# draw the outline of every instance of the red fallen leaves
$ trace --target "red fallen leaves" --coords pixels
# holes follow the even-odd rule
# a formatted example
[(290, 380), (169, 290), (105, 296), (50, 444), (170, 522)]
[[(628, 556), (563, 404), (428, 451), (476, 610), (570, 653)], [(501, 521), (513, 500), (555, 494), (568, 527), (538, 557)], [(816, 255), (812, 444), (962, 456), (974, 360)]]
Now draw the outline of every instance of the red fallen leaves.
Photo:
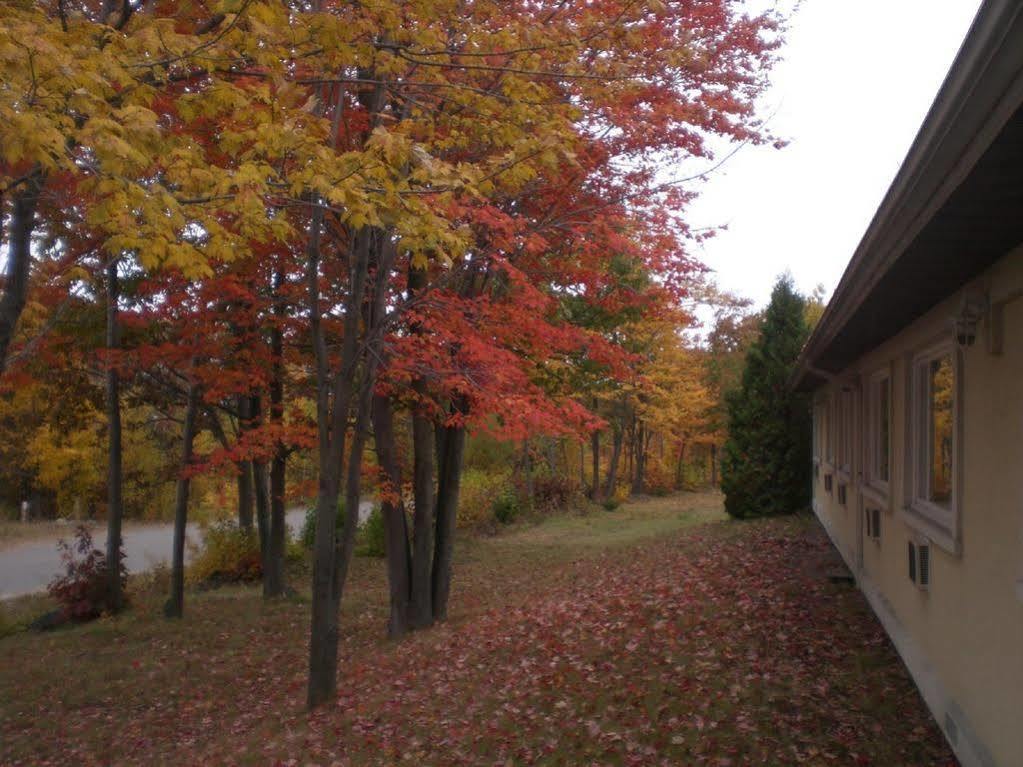
[[(583, 559), (552, 562), (537, 550), (495, 563), (463, 562), (455, 605), (478, 599), (481, 609), (395, 645), (377, 640), (387, 598), (381, 590), (346, 619), (340, 696), (337, 703), (308, 716), (301, 709), (306, 609), (293, 604), (258, 611), (229, 601), (192, 628), (196, 635), (217, 627), (216, 640), (182, 675), (177, 656), (190, 644), (189, 630), (151, 644), (142, 664), (148, 669), (161, 668), (163, 687), (140, 692), (129, 679), (105, 704), (75, 696), (50, 706), (48, 721), (59, 723), (52, 738), (34, 743), (34, 763), (357, 764), (457, 764), (791, 765), (951, 765), (954, 760), (897, 658), (858, 592), (829, 584), (818, 566), (833, 554), (819, 530), (805, 531), (798, 523), (773, 521), (739, 526), (721, 525)], [(0, 741), (26, 748), (33, 726), (4, 717)], [(84, 736), (99, 729), (109, 737), (82, 748)]]

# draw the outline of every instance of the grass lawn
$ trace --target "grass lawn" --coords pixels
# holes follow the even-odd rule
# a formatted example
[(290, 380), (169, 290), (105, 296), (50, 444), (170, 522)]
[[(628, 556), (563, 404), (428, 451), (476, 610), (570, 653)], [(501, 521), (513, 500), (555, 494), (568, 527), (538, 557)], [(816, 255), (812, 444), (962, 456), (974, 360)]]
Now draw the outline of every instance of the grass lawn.
[(162, 596), (139, 594), (131, 613), (48, 635), (17, 634), (0, 641), (0, 762), (7, 764), (335, 764), (494, 765), (536, 764), (686, 765), (952, 765), (954, 760), (879, 624), (856, 589), (830, 583), (821, 573), (836, 557), (816, 523), (803, 517), (740, 524), (724, 520), (716, 494), (687, 494), (634, 502), (612, 512), (560, 516), (492, 538), (462, 541), (457, 555), (451, 622), (397, 643), (385, 640), (386, 596), (382, 561), (358, 559), (343, 606), (340, 698), (311, 715), (303, 710), (309, 609), (304, 598), (264, 605), (254, 588), (190, 594), (185, 621), (169, 623), (159, 617)]

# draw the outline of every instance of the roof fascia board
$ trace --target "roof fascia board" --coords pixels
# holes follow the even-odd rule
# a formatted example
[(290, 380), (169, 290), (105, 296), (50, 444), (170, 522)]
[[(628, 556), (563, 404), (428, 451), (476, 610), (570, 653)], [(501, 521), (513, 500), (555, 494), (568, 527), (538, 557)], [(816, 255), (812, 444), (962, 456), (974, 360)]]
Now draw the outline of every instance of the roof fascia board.
[(1023, 5), (1017, 0), (990, 0), (981, 6), (968, 34), (906, 158), (854, 254), (822, 318), (803, 351), (804, 358), (813, 359), (831, 343), (879, 281), (960, 184), (1023, 101), (1023, 56), (1019, 55), (1023, 41)]

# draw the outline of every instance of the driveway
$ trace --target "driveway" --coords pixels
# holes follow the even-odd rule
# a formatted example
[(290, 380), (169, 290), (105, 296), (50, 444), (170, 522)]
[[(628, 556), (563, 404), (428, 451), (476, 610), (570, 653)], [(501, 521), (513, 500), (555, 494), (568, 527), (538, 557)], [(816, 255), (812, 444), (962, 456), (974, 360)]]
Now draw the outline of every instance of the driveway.
[[(50, 539), (28, 541), (0, 551), (0, 600), (45, 589), (49, 582), (62, 570), (56, 537)], [(143, 572), (159, 564), (170, 562), (173, 537), (173, 524), (134, 525), (129, 523), (123, 533), (127, 569), (132, 573)], [(305, 513), (305, 509), (293, 509), (287, 512), (287, 524), (292, 534), (297, 535), (301, 530)], [(93, 529), (94, 545), (102, 550), (105, 545), (105, 528), (101, 525)], [(199, 543), (202, 531), (194, 524), (188, 527), (186, 535), (189, 541)], [(360, 523), (364, 521), (372, 507), (372, 502), (364, 500), (360, 505)], [(69, 524), (65, 538), (71, 539), (74, 527)], [(186, 546), (186, 559), (190, 548)]]

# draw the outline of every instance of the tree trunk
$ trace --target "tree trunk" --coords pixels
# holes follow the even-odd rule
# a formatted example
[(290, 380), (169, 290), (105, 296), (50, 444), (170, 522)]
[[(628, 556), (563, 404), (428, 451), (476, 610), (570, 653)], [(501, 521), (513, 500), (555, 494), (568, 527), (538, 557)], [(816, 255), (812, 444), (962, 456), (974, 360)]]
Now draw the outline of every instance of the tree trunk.
[(183, 616), (184, 606), (184, 559), (190, 483), (190, 477), (187, 473), (192, 462), (193, 448), (199, 402), (199, 385), (193, 382), (189, 387), (182, 441), (181, 474), (177, 480), (175, 510), (172, 561), (171, 595), (164, 612), (168, 618), (179, 618)]
[(590, 495), (592, 500), (600, 502), (600, 434), (599, 430), (594, 430), (591, 435), (592, 467), (592, 483)]
[[(270, 515), (266, 463), (257, 459), (251, 461), (254, 493), (256, 521), (261, 555), (261, 565), (266, 573), (270, 528)], [(262, 419), (262, 407), (260, 395), (254, 395), (249, 398), (250, 429), (260, 427)]]
[(711, 472), (711, 483), (712, 487), (718, 487), (717, 466), (717, 453), (716, 444), (711, 443), (710, 450)]
[(680, 488), (684, 485), (684, 460), (686, 445), (685, 441), (681, 441), (679, 445), (679, 450), (676, 468), (676, 485)]
[[(413, 494), (414, 498), (412, 579), (409, 618), (410, 627), (416, 629), (429, 626), (433, 619), (431, 576), (435, 526), (434, 509), (434, 454), (435, 450), (433, 424), (429, 417), (416, 409), (418, 405), (413, 405), (412, 423), (413, 437)], [(420, 397), (425, 395), (425, 383), (420, 380), (413, 383), (413, 389)]]
[(261, 461), (253, 461), (253, 483), (255, 491), (256, 522), (260, 548), (261, 562), (264, 574), (268, 566), (270, 527), (270, 503), (267, 470), (266, 463)]
[[(444, 434), (442, 457), (438, 471), (438, 484), (436, 509), (437, 525), (433, 571), (433, 607), (435, 620), (446, 620), (452, 573), (453, 547), (466, 435), (464, 425), (442, 426)], [(453, 406), (453, 410), (463, 413), (467, 403), (462, 401)]]
[(636, 495), (643, 494), (645, 487), (644, 475), (645, 471), (646, 447), (645, 441), (646, 437), (646, 431), (642, 422), (637, 425), (636, 434), (636, 440), (634, 449), (635, 457), (635, 469), (632, 486), (632, 493)]
[[(248, 532), (253, 531), (254, 513), (254, 483), (252, 462), (248, 460), (240, 460), (235, 463), (238, 470), (237, 480), (238, 502), (238, 523), (241, 530)], [(248, 396), (238, 395), (237, 402), (239, 433), (245, 431), (251, 418), (251, 401)]]
[[(108, 474), (107, 544), (106, 549), (108, 586), (110, 593), (111, 610), (121, 610), (124, 600), (121, 581), (120, 566), (122, 555), (122, 524), (123, 514), (122, 491), (122, 437), (120, 399), (120, 377), (116, 366), (117, 360), (109, 359), (107, 374)], [(111, 259), (106, 268), (107, 295), (106, 344), (108, 352), (114, 353), (120, 347), (119, 306), (119, 282), (116, 259)]]
[(553, 438), (545, 437), (543, 440), (545, 451), (545, 459), (552, 476), (559, 474), (559, 472), (556, 450), (556, 444)]
[(284, 561), (286, 544), (286, 460), (283, 450), (278, 448), (271, 461), (269, 481), (270, 485), (270, 513), (269, 538), (264, 575), (264, 597), (271, 598), (281, 596), (285, 593), (286, 589)]
[(608, 498), (612, 497), (615, 491), (618, 466), (622, 450), (624, 435), (622, 429), (616, 426), (613, 431), (613, 438), (612, 453), (603, 492), (603, 497)]
[(389, 486), (381, 498), (381, 509), (385, 530), (385, 549), (390, 597), (390, 616), (388, 626), (388, 637), (398, 638), (406, 634), (409, 628), (408, 617), (410, 594), (412, 557), (409, 542), (407, 520), (401, 497), (402, 479), (395, 446), (392, 406), (388, 395), (374, 394), (372, 409), (375, 450), (379, 465), (383, 471)]
[(35, 226), (35, 215), (43, 180), (40, 171), (33, 171), (25, 182), (25, 188), (12, 195), (10, 222), (10, 235), (7, 251), (7, 268), (2, 293), (0, 297), (0, 373), (4, 372), (11, 340), (13, 339), (17, 324), (26, 304), (32, 257), (31, 249), (32, 237)]
[(372, 389), (372, 373), (367, 373), (367, 380), (363, 381), (358, 411), (347, 466), (347, 473), (345, 491), (345, 502), (346, 514), (337, 556), (337, 566), (335, 582), (335, 600), (339, 607), (342, 594), (343, 595), (350, 564), (354, 551), (355, 538), (358, 526), (361, 496), (361, 472), (369, 426)]
[[(413, 456), (413, 494), (414, 498), (412, 579), (409, 618), (410, 628), (417, 629), (429, 626), (433, 621), (432, 586), (432, 559), (434, 551), (435, 520), (434, 513), (434, 458), (436, 446), (432, 420), (425, 410), (425, 404), (429, 397), (426, 381), (418, 377), (412, 380), (411, 386), (415, 396), (412, 408)], [(413, 267), (410, 262), (408, 277), (408, 290), (410, 297), (423, 288), (426, 282), (425, 270)], [(418, 328), (413, 326), (412, 333), (418, 332)]]
[(634, 478), (633, 467), (633, 461), (635, 441), (635, 432), (632, 427), (627, 431), (629, 438), (624, 441), (625, 463), (625, 479), (631, 484)]
[[(266, 560), (264, 564), (264, 597), (271, 598), (283, 595), (286, 589), (284, 566), (286, 527), (286, 453), (284, 444), (278, 440), (275, 444), (270, 470), (270, 529)], [(283, 423), (284, 407), (284, 353), (282, 325), (286, 311), (281, 294), (284, 278), (282, 270), (275, 270), (273, 278), (273, 312), (275, 316), (275, 323), (271, 331), (271, 353), (273, 357), (270, 386), (270, 419), (279, 434)]]
[[(329, 372), (330, 361), (321, 320), (319, 289), (320, 234), (322, 229), (322, 208), (316, 207), (307, 252), (310, 322), (316, 362), (317, 419), (319, 454), (319, 486), (316, 515), (311, 607), (309, 679), (306, 704), (312, 709), (335, 696), (337, 683), (338, 611), (340, 602), (336, 518), (341, 489), (342, 465), (345, 453), (346, 431), (356, 384), (356, 369), (359, 361), (361, 309), (365, 295), (372, 230), (363, 226), (352, 239), (350, 265), (350, 287), (345, 303), (344, 330), (339, 367), (332, 377)], [(357, 508), (348, 512), (357, 514)]]
[(585, 442), (581, 440), (578, 442), (579, 450), (579, 469), (580, 473), (579, 475), (580, 483), (579, 485), (580, 491), (584, 491), (586, 486), (585, 465)]
[[(379, 465), (384, 474), (385, 482), (381, 496), (381, 513), (385, 531), (384, 542), (389, 588), (390, 614), (388, 624), (388, 636), (395, 639), (403, 636), (409, 631), (409, 611), (411, 594), (412, 562), (407, 519), (402, 498), (402, 472), (397, 455), (392, 404), (388, 395), (373, 392), (370, 404), (370, 414), (374, 435), (374, 447)], [(392, 237), (383, 237), (381, 247), (375, 252), (376, 260), (371, 262), (371, 270), (376, 276), (373, 285), (372, 300), (366, 304), (365, 326), (367, 334), (373, 339), (378, 348), (373, 357), (381, 365), (386, 364), (386, 354), (381, 345), (386, 314), (387, 287), (397, 254)]]
[(529, 439), (528, 438), (523, 441), (522, 467), (521, 472), (525, 486), (525, 494), (528, 504), (532, 505), (534, 494), (534, 484), (532, 456)]
[[(319, 282), (323, 225), (323, 206), (313, 204), (306, 250), (309, 319), (315, 359), (316, 403), (319, 454), (319, 490), (317, 498), (311, 607), (309, 670), (307, 704), (310, 709), (335, 696), (337, 681), (338, 613), (340, 600), (335, 525), (347, 428), (355, 387), (356, 368), (360, 357), (360, 327), (367, 280), (370, 252), (376, 238), (373, 229), (364, 226), (352, 233), (349, 244), (348, 281), (339, 367), (331, 380), (329, 355), (321, 318)], [(379, 80), (373, 90), (362, 94), (373, 127), (378, 124), (387, 91)], [(336, 137), (341, 108), (337, 103), (333, 116)], [(326, 90), (321, 88), (321, 108), (326, 100)], [(373, 79), (373, 72), (367, 72), (367, 79)], [(312, 195), (309, 201), (318, 203)], [(348, 513), (357, 513), (357, 507)]]
[(239, 528), (244, 531), (251, 532), (254, 526), (254, 486), (252, 461), (243, 460), (235, 462), (238, 472), (236, 479), (238, 499), (237, 515)]

